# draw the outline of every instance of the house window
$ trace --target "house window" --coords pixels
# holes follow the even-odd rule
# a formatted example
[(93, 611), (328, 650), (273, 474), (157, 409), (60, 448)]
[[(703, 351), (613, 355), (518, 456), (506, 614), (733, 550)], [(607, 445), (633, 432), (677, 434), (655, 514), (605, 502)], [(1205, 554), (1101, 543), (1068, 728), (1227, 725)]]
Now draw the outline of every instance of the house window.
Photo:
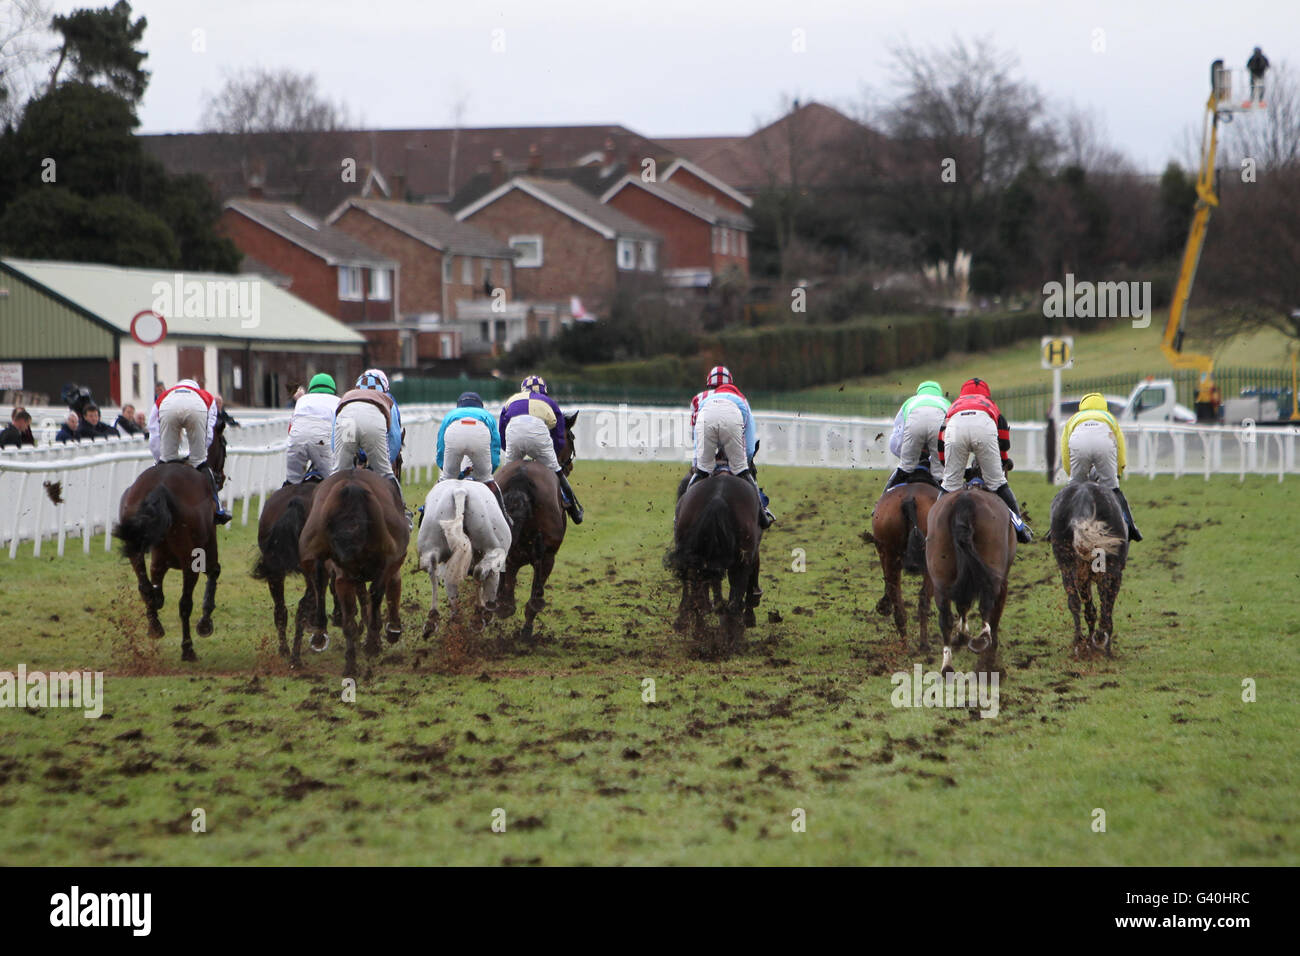
[(451, 334), (445, 334), (440, 337), (440, 355), (442, 359), (449, 359), (453, 358), (453, 349), (454, 343)]
[(371, 269), (371, 278), (370, 299), (378, 301), (387, 301), (391, 299), (391, 284), (389, 270), (379, 269)]
[(538, 327), (539, 337), (544, 340), (550, 338), (550, 319), (538, 319)]
[(442, 263), (442, 277), (444, 283), (450, 283), (452, 278), (453, 258), (451, 255), (444, 255)]
[(340, 300), (357, 301), (363, 299), (362, 273), (361, 267), (353, 267), (346, 266), (338, 268), (338, 296)]
[(717, 254), (720, 250), (720, 229), (717, 227), (712, 227), (711, 232), (711, 251)]
[(508, 243), (515, 252), (515, 268), (537, 268), (542, 266), (544, 257), (543, 240), (540, 235), (521, 235), (519, 236), (511, 236)]
[(651, 241), (644, 241), (639, 244), (639, 267), (642, 271), (653, 272), (656, 268), (657, 253), (656, 244)]
[(729, 255), (731, 252), (731, 230), (724, 227), (721, 231), (721, 251), (723, 255)]
[(481, 321), (479, 324), (480, 328), (480, 339), (485, 342), (490, 341), (489, 323), (485, 321)]
[(502, 263), (502, 288), (509, 289), (511, 285), (511, 263), (504, 261)]
[(462, 257), (462, 275), (461, 280), (462, 284), (469, 285), (473, 285), (473, 264), (474, 260), (470, 257)]
[(625, 271), (634, 269), (636, 265), (636, 241), (628, 239), (619, 239), (617, 242), (617, 268)]

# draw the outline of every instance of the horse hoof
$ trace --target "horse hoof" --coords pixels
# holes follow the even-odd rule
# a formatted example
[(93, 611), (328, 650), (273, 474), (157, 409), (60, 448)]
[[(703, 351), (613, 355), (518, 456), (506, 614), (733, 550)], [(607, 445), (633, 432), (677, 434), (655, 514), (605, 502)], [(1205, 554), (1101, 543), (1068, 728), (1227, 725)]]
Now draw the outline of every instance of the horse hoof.
[(969, 650), (977, 654), (983, 653), (990, 647), (991, 643), (990, 639), (980, 635), (970, 641), (968, 645)]
[(312, 635), (309, 642), (309, 646), (312, 651), (316, 653), (322, 653), (329, 647), (330, 641), (329, 635), (322, 631), (321, 633)]
[(378, 640), (367, 640), (363, 646), (364, 653), (368, 657), (374, 657), (380, 654), (382, 648)]
[(182, 649), (182, 660), (186, 662), (194, 662), (198, 660), (197, 655), (192, 648)]
[(755, 627), (757, 623), (756, 616), (752, 609), (746, 609), (743, 616), (743, 623), (744, 627), (749, 628)]
[(287, 644), (281, 643), (278, 649), (278, 655), (283, 658), (287, 658), (290, 657), (290, 650)]
[(887, 616), (892, 612), (892, 603), (889, 599), (888, 594), (879, 600), (876, 606), (875, 610), (878, 615)]
[(212, 635), (214, 629), (211, 620), (204, 618), (199, 621), (196, 628), (197, 634), (202, 637), (207, 637)]
[(387, 628), (385, 635), (387, 641), (391, 644), (397, 643), (400, 639), (402, 635), (402, 629), (399, 627), (393, 627), (391, 626)]

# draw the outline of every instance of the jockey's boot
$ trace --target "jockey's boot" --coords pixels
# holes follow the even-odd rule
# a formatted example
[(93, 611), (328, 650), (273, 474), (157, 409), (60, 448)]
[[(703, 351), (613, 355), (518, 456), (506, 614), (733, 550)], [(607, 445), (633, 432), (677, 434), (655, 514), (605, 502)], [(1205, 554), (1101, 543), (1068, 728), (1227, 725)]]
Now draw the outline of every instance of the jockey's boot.
[(758, 495), (760, 503), (759, 514), (758, 520), (760, 528), (765, 529), (769, 528), (775, 520), (774, 516), (767, 507), (762, 490), (758, 485), (756, 478), (751, 470), (747, 469), (743, 474), (753, 485)]
[(1004, 484), (995, 492), (1008, 507), (1012, 513), (1017, 539), (1022, 543), (1031, 543), (1033, 539), (1032, 533), (1021, 517), (1019, 506), (1008, 482)]
[(1134, 522), (1129, 505), (1122, 491), (1117, 486), (1113, 491), (1119, 502), (1128, 528), (1128, 536), (1131, 541), (1142, 541), (1142, 536)]
[(513, 530), (513, 522), (506, 508), (503, 495), (495, 480), (489, 480), (484, 483), (493, 493), (500, 507), (509, 528)]
[(220, 500), (216, 478), (208, 463), (205, 461), (196, 466), (197, 470), (206, 475), (210, 484), (216, 507), (214, 522), (218, 525), (228, 524), (232, 519), (232, 515), (225, 510)]
[(708, 473), (700, 469), (696, 468), (692, 473), (686, 487), (688, 489), (698, 480), (702, 480), (709, 477)]
[(559, 483), (565, 508), (575, 524), (582, 524), (584, 512), (565, 476), (563, 471), (556, 471), (556, 476)]
[(908, 480), (910, 473), (900, 467), (896, 469), (887, 482), (886, 487), (886, 491), (895, 486), (904, 483)]

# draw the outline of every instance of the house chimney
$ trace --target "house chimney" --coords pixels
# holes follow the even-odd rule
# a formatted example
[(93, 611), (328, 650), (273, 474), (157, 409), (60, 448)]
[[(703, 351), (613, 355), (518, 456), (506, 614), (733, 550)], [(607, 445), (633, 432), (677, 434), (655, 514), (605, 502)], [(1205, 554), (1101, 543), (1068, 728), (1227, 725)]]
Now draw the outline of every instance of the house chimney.
[(506, 179), (506, 170), (504, 156), (502, 149), (498, 148), (493, 150), (491, 162), (491, 172), (490, 181), (493, 188), (502, 185)]
[(608, 167), (613, 165), (616, 161), (616, 146), (613, 137), (607, 137), (604, 142), (604, 166)]
[(539, 146), (535, 143), (529, 145), (528, 172), (532, 174), (540, 173), (542, 166), (542, 154)]
[(390, 193), (389, 198), (400, 201), (405, 201), (407, 197), (406, 192), (406, 177), (404, 173), (394, 173), (389, 177)]

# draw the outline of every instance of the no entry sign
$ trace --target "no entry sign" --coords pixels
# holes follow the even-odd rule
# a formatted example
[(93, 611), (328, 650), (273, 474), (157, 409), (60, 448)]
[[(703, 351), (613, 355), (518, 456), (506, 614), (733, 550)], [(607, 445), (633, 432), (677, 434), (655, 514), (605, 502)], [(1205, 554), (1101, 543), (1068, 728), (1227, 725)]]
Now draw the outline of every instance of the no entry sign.
[(157, 313), (151, 310), (145, 310), (136, 314), (133, 318), (130, 325), (130, 332), (135, 341), (144, 346), (153, 346), (161, 342), (167, 336), (167, 327), (165, 319)]

